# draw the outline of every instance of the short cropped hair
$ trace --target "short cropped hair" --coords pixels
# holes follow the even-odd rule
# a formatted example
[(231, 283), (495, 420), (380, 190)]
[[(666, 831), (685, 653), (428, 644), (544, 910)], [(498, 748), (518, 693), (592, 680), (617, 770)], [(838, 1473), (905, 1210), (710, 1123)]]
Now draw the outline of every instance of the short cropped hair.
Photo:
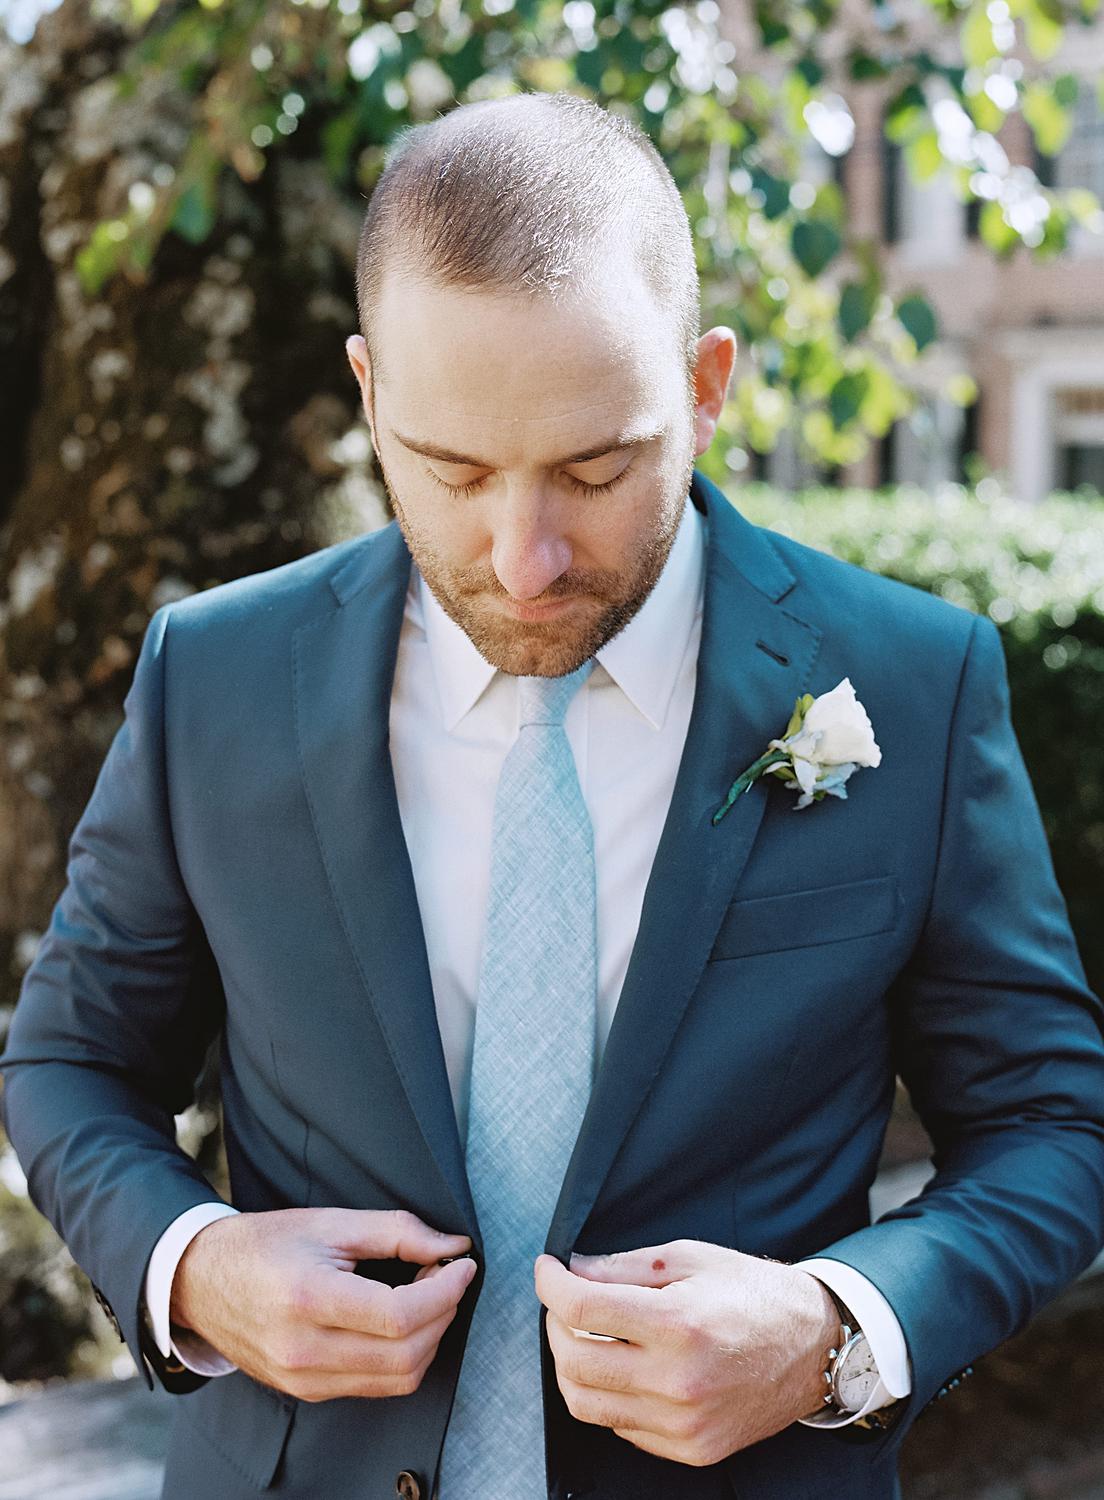
[(684, 204), (663, 158), (646, 134), (630, 120), (576, 94), (529, 92), (457, 106), (432, 120), (403, 127), (390, 143), (382, 172), (372, 192), (360, 231), (356, 272), (357, 311), (375, 382), (385, 378), (375, 319), (385, 274), (393, 266), (408, 278), (442, 286), (556, 297), (564, 291), (587, 294), (600, 256), (618, 257), (629, 247), (639, 274), (661, 307), (669, 310), (692, 410), (700, 326), (700, 290), (690, 226)]

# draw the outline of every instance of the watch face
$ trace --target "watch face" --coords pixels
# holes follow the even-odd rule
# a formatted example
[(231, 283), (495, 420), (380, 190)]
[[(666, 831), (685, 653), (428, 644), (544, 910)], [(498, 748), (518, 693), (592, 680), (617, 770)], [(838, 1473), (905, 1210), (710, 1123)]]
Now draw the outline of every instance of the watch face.
[(860, 1335), (845, 1351), (836, 1378), (838, 1399), (847, 1411), (860, 1411), (877, 1385), (879, 1374), (869, 1344), (864, 1335)]

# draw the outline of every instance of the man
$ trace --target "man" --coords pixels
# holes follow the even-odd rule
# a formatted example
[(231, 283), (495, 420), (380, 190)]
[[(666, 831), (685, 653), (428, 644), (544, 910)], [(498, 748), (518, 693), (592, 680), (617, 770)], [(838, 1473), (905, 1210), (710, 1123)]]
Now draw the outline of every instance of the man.
[[(988, 620), (751, 526), (692, 464), (712, 441), (735, 359), (732, 330), (692, 326), (690, 234), (672, 185), (624, 123), (566, 95), (463, 107), (413, 135), (374, 191), (360, 253), (361, 336), (347, 345), (396, 519), (374, 533), (159, 609), (149, 625), (120, 729), (73, 839), (68, 881), (26, 980), (3, 1059), (3, 1116), (36, 1202), (68, 1242), (147, 1379), (178, 1393), (163, 1497), (274, 1492), (293, 1497), (783, 1497), (899, 1495), (895, 1458), (913, 1419), (1090, 1262), (1104, 1235), (1104, 1048), (1099, 1000), (1088, 989), (1011, 722), (1000, 638)], [(796, 701), (849, 679), (881, 750), (836, 794), (798, 808), (793, 788), (762, 775), (719, 816), (733, 782), (785, 731)], [(938, 1172), (922, 1196), (870, 1226), (867, 1200), (899, 1071), (934, 1139)], [(217, 1034), (232, 1205), (223, 1204), (172, 1134), (208, 1043)]]

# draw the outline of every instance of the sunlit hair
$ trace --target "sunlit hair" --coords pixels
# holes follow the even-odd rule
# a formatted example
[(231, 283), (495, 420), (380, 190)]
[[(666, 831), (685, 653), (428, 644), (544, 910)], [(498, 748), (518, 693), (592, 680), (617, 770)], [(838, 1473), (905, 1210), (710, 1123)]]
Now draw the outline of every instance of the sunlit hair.
[(589, 296), (601, 257), (620, 258), (627, 248), (660, 307), (668, 309), (684, 367), (690, 408), (700, 329), (700, 291), (689, 220), (673, 178), (654, 144), (635, 123), (579, 96), (563, 92), (527, 93), (461, 105), (432, 120), (404, 127), (391, 143), (365, 213), (358, 244), (356, 286), (359, 319), (375, 382), (386, 382), (375, 322), (383, 279), (391, 264), (412, 282), (495, 292), (521, 292), (548, 299)]

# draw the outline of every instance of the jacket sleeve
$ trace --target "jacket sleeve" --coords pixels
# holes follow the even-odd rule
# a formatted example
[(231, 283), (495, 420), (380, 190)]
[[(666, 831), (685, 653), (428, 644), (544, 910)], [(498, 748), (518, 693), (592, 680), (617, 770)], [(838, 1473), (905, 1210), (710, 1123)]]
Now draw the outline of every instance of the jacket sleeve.
[(930, 904), (919, 942), (889, 993), (897, 1068), (934, 1145), (935, 1173), (919, 1196), (818, 1252), (861, 1271), (886, 1296), (903, 1329), (913, 1373), (912, 1390), (891, 1429), (873, 1439), (880, 1447), (898, 1444), (914, 1417), (959, 1381), (974, 1360), (1021, 1329), (1039, 1309), (1092, 1262), (1104, 1238), (1104, 1007), (1089, 988), (1052, 863), (1040, 813), (1011, 721), (1007, 672), (999, 631), (980, 615), (971, 628), (951, 725), (938, 858)]
[(158, 608), (148, 625), (124, 705), (125, 717), (107, 752), (87, 805), (69, 841), (66, 883), (23, 982), (0, 1065), (4, 1084), (0, 1107), (5, 1128), (27, 1178), (29, 1195), (66, 1244), (151, 1390), (147, 1358), (166, 1390), (192, 1390), (206, 1379), (161, 1356), (139, 1303), (149, 1255), (163, 1230), (183, 1211), (201, 1202), (222, 1201), (194, 1161), (176, 1142), (174, 1117), (193, 1102), (195, 1079), (221, 1023), (225, 1003), (218, 971), (175, 859), (165, 774), (164, 679), (171, 605)]

